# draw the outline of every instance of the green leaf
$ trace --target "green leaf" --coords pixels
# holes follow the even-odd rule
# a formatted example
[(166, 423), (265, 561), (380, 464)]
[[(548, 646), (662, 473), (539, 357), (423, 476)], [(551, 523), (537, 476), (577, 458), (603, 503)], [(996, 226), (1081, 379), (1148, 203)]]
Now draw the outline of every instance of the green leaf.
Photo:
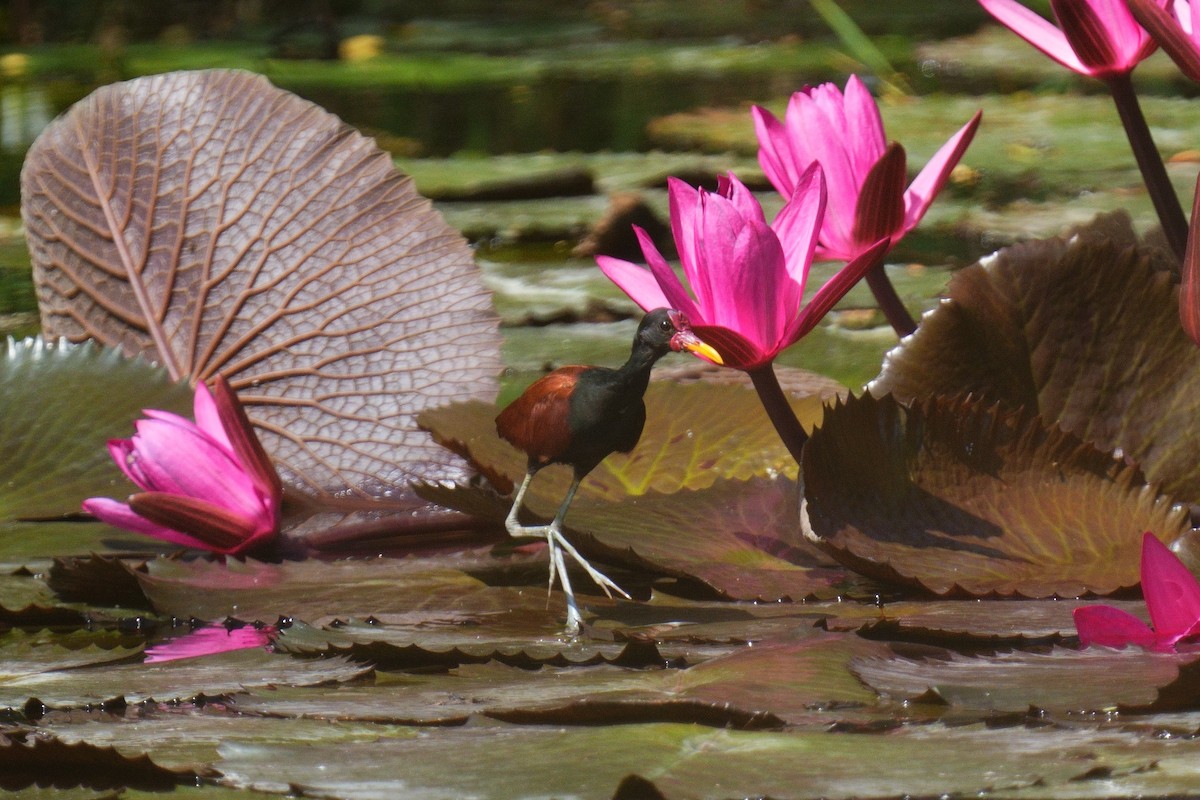
[(832, 554), (851, 567), (877, 579), (898, 581), (937, 593), (979, 596), (1072, 597), (1087, 593), (1106, 594), (1138, 584), (1141, 532), (1151, 531), (1168, 543), (1190, 527), (1187, 513), (1142, 483), (1139, 472), (1059, 431), (1045, 429), (1038, 419), (971, 400), (927, 400), (907, 409), (889, 396), (878, 399), (867, 396), (835, 406), (805, 447), (803, 462), (808, 526)]
[(124, 496), (133, 489), (114, 464), (106, 446), (107, 439), (132, 436), (134, 422), (145, 408), (163, 409), (190, 416), (192, 392), (185, 384), (171, 383), (162, 369), (90, 344), (72, 345), (35, 339), (9, 343), (0, 353), (0, 447), (6, 456), (0, 466), (0, 523), (23, 519), (53, 518), (79, 513), (82, 500), (95, 495)]

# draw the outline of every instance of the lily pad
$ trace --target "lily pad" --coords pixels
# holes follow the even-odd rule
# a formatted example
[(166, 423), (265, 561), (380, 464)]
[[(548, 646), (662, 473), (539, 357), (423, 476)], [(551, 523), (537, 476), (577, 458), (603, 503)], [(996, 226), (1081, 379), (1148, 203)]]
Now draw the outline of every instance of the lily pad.
[(1045, 428), (1033, 414), (1019, 414), (975, 400), (928, 400), (907, 408), (888, 395), (877, 400), (869, 395), (835, 406), (806, 446), (803, 457), (808, 531), (842, 562), (876, 579), (897, 581), (942, 595), (1049, 597), (1074, 597), (1085, 593), (1106, 594), (1137, 585), (1141, 532), (1151, 531), (1168, 543), (1189, 528), (1188, 513), (1144, 484), (1138, 471), (1060, 431)]
[(196, 780), (198, 776), (191, 771), (174, 771), (160, 766), (145, 754), (129, 757), (110, 747), (98, 747), (84, 743), (66, 744), (42, 732), (24, 735), (0, 735), (0, 788), (12, 791), (36, 785), (40, 787), (52, 786), (56, 789), (83, 787), (91, 789), (136, 789), (148, 791), (165, 791)]
[[(578, 497), (617, 501), (652, 491), (667, 494), (683, 489), (702, 489), (722, 478), (745, 480), (754, 476), (795, 475), (796, 466), (779, 439), (754, 392), (741, 386), (653, 381), (646, 392), (647, 423), (639, 443), (630, 454), (613, 453), (595, 469), (581, 485)], [(502, 492), (508, 492), (514, 481), (526, 472), (527, 456), (497, 436), (494, 421), (499, 409), (487, 403), (459, 403), (422, 413), (417, 421), (445, 446), (471, 459)], [(562, 466), (543, 469), (527, 495), (530, 506), (539, 514), (552, 516), (570, 484), (570, 469)], [(820, 418), (822, 412), (819, 398), (794, 399), (793, 404), (802, 422), (811, 428)]]
[(0, 687), (0, 707), (18, 708), (35, 699), (48, 708), (76, 708), (118, 700), (122, 703), (189, 701), (199, 696), (216, 696), (274, 684), (311, 685), (332, 681), (347, 681), (370, 673), (370, 668), (341, 658), (303, 660), (284, 655), (268, 653), (261, 648), (226, 652), (204, 657), (143, 665), (140, 648), (132, 651), (109, 653), (103, 669), (80, 669), (77, 664), (65, 663), (66, 655), (52, 654), (54, 658), (64, 658), (64, 665), (7, 679)]
[(1184, 501), (1200, 500), (1200, 428), (1194, 423), (1200, 413), (1200, 351), (1183, 332), (1178, 317), (1178, 284), (1169, 272), (1155, 267), (1161, 254), (1136, 240), (1125, 216), (1101, 218), (1068, 237), (1017, 244), (955, 275), (948, 288), (948, 299), (922, 321), (919, 330), (888, 355), (882, 373), (870, 387), (875, 394), (890, 392), (905, 401), (919, 397), (973, 394), (1036, 412), (1047, 425), (1061, 427), (1104, 451), (1116, 451), (1141, 466), (1149, 479)]
[(115, 466), (106, 446), (107, 439), (133, 434), (133, 422), (144, 408), (151, 407), (189, 413), (192, 395), (187, 387), (170, 381), (165, 370), (138, 359), (127, 359), (115, 351), (90, 344), (74, 345), (37, 339), (9, 343), (0, 352), (0, 439), (5, 456), (0, 473), (0, 521), (52, 519), (80, 513), (80, 503), (87, 497), (133, 489)]
[[(415, 427), (415, 415), (452, 397), (493, 398), (500, 351), (495, 316), (466, 243), (394, 167), (388, 155), (329, 113), (249, 72), (202, 70), (151, 76), (100, 88), (47, 127), (30, 148), (22, 172), (22, 208), (46, 334), (99, 341), (161, 363), (172, 378), (202, 381), (223, 373), (237, 390), (285, 482), (319, 507), (332, 504), (344, 515), (337, 524), (380, 526), (379, 511), (401, 515), (400, 527), (413, 525), (409, 480), (463, 478), (466, 468)], [(356, 511), (375, 511), (370, 521), (352, 515)]]
[(1047, 653), (1014, 652), (975, 657), (949, 655), (943, 659), (868, 658), (855, 661), (851, 669), (871, 687), (898, 700), (929, 702), (997, 712), (1024, 712), (1030, 708), (1061, 712), (1094, 712), (1115, 709), (1141, 713), (1195, 707), (1200, 703), (1200, 683), (1196, 682), (1200, 666), (1200, 654), (1169, 654), (1149, 653), (1133, 648), (1122, 650), (1094, 647), (1083, 650), (1057, 648)]

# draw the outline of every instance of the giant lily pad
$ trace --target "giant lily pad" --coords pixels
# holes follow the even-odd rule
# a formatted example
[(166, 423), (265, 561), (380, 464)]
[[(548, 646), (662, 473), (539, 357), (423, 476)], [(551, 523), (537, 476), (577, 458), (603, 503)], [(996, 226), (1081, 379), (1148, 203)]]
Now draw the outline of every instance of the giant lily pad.
[(1089, 592), (1102, 594), (1137, 585), (1141, 534), (1148, 530), (1169, 542), (1189, 528), (1187, 513), (1143, 483), (1138, 471), (1062, 432), (1045, 428), (1033, 414), (1018, 414), (975, 400), (923, 402), (908, 408), (889, 396), (878, 399), (866, 396), (832, 408), (804, 450), (805, 493), (809, 531), (843, 562), (878, 579), (897, 580), (940, 594), (1046, 597), (1072, 597)]
[(1169, 272), (1155, 269), (1155, 251), (1136, 242), (1125, 217), (1103, 218), (1065, 238), (1020, 243), (956, 274), (948, 289), (948, 299), (924, 320), (916, 333), (888, 355), (883, 372), (870, 388), (876, 394), (890, 391), (902, 399), (971, 393), (1036, 411), (1047, 424), (1060, 426), (1105, 451), (1118, 451), (1141, 466), (1150, 480), (1161, 483), (1166, 491), (1187, 501), (1200, 500), (1200, 425), (1200, 351), (1183, 332), (1178, 316), (1178, 286)]
[(406, 484), (413, 478), (444, 479), (464, 477), (464, 466), (414, 425), (415, 414), (452, 398), (493, 398), (499, 354), (495, 318), (468, 248), (373, 143), (321, 109), (248, 73), (213, 70), (160, 75), (102, 87), (47, 127), (30, 149), (22, 173), (22, 205), (46, 334), (96, 340), (161, 363), (173, 379), (203, 380), (223, 373), (236, 388), (287, 483), (325, 505), (335, 501), (344, 515), (361, 507), (386, 510), (413, 506)]

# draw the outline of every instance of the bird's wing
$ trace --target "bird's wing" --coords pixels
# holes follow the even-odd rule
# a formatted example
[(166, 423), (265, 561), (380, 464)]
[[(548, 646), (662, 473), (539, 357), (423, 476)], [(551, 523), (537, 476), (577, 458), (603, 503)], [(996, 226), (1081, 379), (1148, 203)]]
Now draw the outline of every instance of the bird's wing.
[(533, 460), (540, 464), (551, 463), (563, 455), (571, 444), (571, 433), (568, 423), (570, 398), (581, 374), (590, 368), (585, 366), (566, 366), (558, 369), (534, 382), (525, 392), (502, 411), (496, 418), (496, 428), (501, 437), (523, 451)]

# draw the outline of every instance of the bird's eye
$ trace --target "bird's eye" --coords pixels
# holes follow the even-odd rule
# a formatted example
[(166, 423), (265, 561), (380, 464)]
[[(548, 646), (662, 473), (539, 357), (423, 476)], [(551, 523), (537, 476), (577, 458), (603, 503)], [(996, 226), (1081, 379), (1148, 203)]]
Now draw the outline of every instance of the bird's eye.
[(667, 332), (672, 331), (674, 327), (670, 320), (666, 319), (660, 321), (660, 328), (663, 332)]

